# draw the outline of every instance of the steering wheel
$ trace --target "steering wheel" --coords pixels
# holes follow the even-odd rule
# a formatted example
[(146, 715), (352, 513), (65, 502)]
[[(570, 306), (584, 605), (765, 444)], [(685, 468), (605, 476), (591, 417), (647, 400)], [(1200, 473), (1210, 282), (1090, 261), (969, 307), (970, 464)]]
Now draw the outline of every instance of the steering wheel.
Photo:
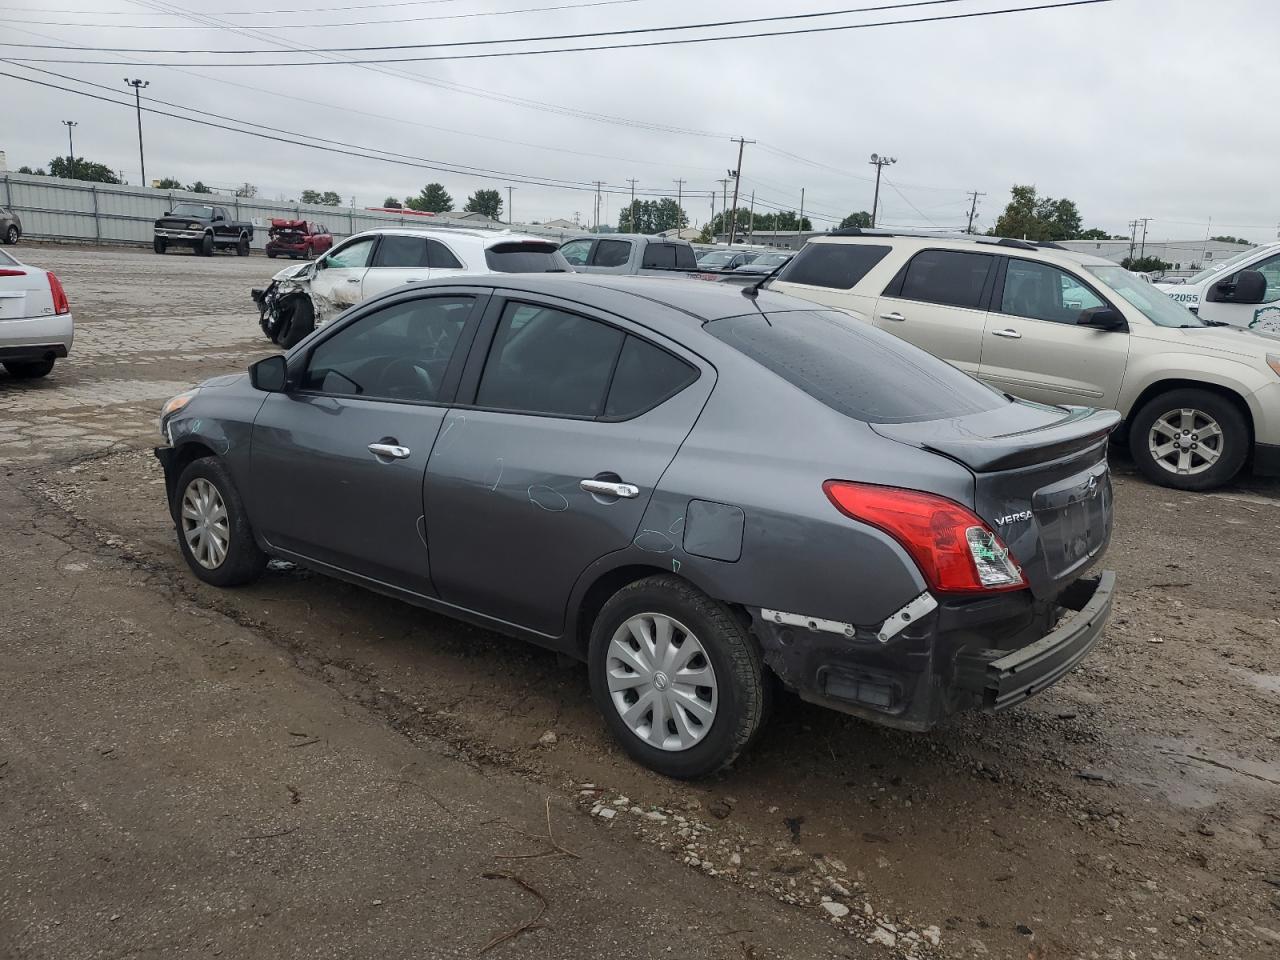
[(434, 398), (437, 394), (437, 387), (433, 377), (423, 362), (413, 358), (401, 357), (390, 361), (383, 370), (382, 377), (388, 392), (398, 395), (402, 392), (409, 393), (419, 397)]

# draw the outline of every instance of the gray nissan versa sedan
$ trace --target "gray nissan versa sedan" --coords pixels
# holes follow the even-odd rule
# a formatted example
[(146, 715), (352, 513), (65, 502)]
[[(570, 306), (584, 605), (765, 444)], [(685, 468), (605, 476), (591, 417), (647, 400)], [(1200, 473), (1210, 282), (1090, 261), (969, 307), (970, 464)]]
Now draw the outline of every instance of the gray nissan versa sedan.
[(763, 724), (776, 682), (810, 700), (881, 724), (923, 731), (961, 709), (1000, 710), (1039, 692), (1079, 664), (1098, 638), (1109, 615), (1115, 575), (1083, 576), (1109, 544), (1113, 506), (1106, 447), (1117, 413), (1025, 403), (996, 392), (921, 350), (838, 312), (765, 290), (676, 279), (565, 275), (455, 277), (406, 286), (355, 306), (290, 350), (176, 396), (163, 407), (161, 461), (180, 548), (196, 576), (219, 587), (251, 582), (273, 556), (586, 660), (594, 697), (614, 734), (637, 761), (676, 778), (707, 774), (733, 761)]

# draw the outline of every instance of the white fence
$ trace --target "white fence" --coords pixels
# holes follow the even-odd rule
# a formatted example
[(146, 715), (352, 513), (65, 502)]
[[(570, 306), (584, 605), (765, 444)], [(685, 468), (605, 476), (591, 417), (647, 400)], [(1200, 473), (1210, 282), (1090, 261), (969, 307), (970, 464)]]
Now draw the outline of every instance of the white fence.
[[(181, 201), (219, 204), (231, 209), (236, 220), (249, 220), (255, 224), (254, 249), (264, 247), (271, 218), (307, 219), (326, 225), (337, 239), (378, 227), (504, 229), (474, 222), (388, 213), (348, 207), (319, 206), (210, 194), (110, 184), (96, 184), (45, 176), (4, 173), (0, 195), (0, 205), (15, 210), (22, 222), (24, 235), (34, 239), (67, 240), (108, 243), (138, 243), (150, 245), (153, 237), (153, 221)], [(562, 241), (574, 233), (534, 225), (515, 224), (515, 230)]]

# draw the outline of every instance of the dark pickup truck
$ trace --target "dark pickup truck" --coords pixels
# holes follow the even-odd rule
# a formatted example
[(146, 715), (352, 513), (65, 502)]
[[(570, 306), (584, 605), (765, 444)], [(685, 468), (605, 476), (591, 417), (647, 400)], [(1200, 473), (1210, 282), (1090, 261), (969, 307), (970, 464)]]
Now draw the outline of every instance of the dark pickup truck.
[(153, 249), (158, 254), (164, 254), (172, 243), (190, 246), (197, 255), (210, 256), (217, 249), (234, 248), (238, 256), (248, 256), (253, 235), (253, 226), (250, 222), (232, 220), (225, 207), (186, 202), (181, 202), (154, 223)]

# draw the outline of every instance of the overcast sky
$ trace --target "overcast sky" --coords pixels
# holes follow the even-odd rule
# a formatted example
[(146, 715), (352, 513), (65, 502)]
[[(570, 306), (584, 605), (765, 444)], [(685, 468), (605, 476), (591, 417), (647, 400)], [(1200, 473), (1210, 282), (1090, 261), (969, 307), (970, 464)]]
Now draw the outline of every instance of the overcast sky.
[[(1280, 77), (1275, 0), (1115, 0), (1091, 6), (862, 30), (638, 49), (378, 66), (158, 67), (155, 62), (209, 63), (216, 55), (123, 54), (0, 48), (6, 56), (139, 61), (139, 65), (40, 64), (48, 69), (110, 86), (125, 100), (124, 75), (147, 79), (147, 95), (243, 121), (417, 157), (537, 178), (611, 185), (672, 193), (682, 177), (689, 216), (700, 223), (711, 213), (707, 194), (737, 161), (732, 135), (754, 139), (743, 160), (743, 206), (754, 189), (759, 210), (798, 207), (805, 187), (805, 209), (819, 227), (872, 204), (872, 151), (896, 156), (881, 191), (881, 222), (893, 225), (963, 227), (972, 190), (982, 191), (977, 225), (990, 227), (1015, 183), (1034, 183), (1042, 195), (1075, 199), (1086, 226), (1126, 234), (1134, 217), (1151, 217), (1148, 239), (1192, 239), (1222, 232), (1261, 241), (1278, 235), (1280, 128), (1273, 115)], [(10, 43), (218, 50), (431, 43), (652, 27), (890, 4), (894, 0), (700, 0), (615, 0), (585, 5), (589, 0), (237, 0), (214, 5), (182, 0), (0, 0), (0, 39)], [(460, 206), (477, 187), (507, 188), (505, 177), (446, 173), (327, 153), (143, 114), (148, 175), (229, 187), (249, 180), (263, 196), (295, 199), (302, 189), (335, 190), (363, 207), (415, 193), (429, 180), (442, 181)], [(43, 165), (68, 149), (62, 119), (76, 120), (76, 152), (140, 180), (133, 110), (0, 76), (0, 144), (10, 167)], [(902, 10), (665, 35), (709, 36), (1018, 7), (1053, 0), (962, 0)], [(593, 193), (518, 183), (513, 204), (517, 221), (591, 216)], [(159, 9), (200, 11), (259, 36), (205, 27)], [(383, 53), (385, 57), (474, 52), (474, 48)], [(579, 9), (458, 17), (571, 4)], [(607, 219), (614, 224), (623, 198), (610, 196)], [(648, 35), (576, 43), (634, 42)], [(615, 117), (606, 123), (565, 112)], [(376, 25), (320, 27), (372, 19)]]

